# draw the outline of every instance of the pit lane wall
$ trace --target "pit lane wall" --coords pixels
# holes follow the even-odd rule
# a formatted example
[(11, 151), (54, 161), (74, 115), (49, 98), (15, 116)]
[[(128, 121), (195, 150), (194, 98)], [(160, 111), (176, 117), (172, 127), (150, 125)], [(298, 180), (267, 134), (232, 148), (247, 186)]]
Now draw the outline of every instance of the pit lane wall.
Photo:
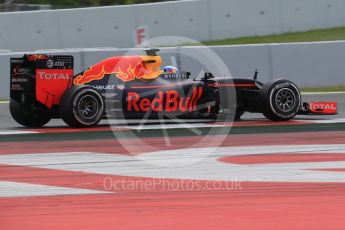
[(345, 26), (345, 0), (188, 0), (186, 1), (178, 1), (158, 3), (78, 9), (26, 12), (0, 13), (0, 49), (16, 51), (24, 51), (42, 49), (104, 47), (112, 47), (127, 48), (136, 46), (134, 32), (137, 28), (145, 27), (147, 32), (146, 37), (151, 38), (163, 36), (176, 36), (187, 37), (198, 41), (213, 40), (245, 36), (263, 35), (295, 31), (303, 31), (318, 28), (325, 28), (341, 26)]
[[(234, 77), (239, 77), (252, 78), (255, 70), (259, 70), (259, 80), (266, 82), (272, 79), (279, 78), (283, 78), (291, 80), (302, 87), (345, 85), (345, 41), (338, 42), (326, 42), (302, 43), (249, 45), (229, 46), (199, 47), (177, 47), (162, 48), (160, 53), (163, 57), (164, 65), (177, 65), (181, 70), (191, 72), (194, 77), (198, 76), (201, 70), (216, 72), (215, 74), (220, 77), (228, 74), (221, 69), (217, 69), (214, 65), (218, 65), (221, 60)], [(43, 53), (73, 55), (75, 62), (75, 74), (87, 68), (91, 65), (107, 57), (128, 54), (132, 55), (137, 54), (144, 54), (142, 50), (133, 50), (128, 53), (129, 49), (123, 49), (110, 48), (106, 49), (76, 49), (48, 51)], [(25, 53), (6, 53), (0, 54), (0, 99), (9, 99), (9, 61), (10, 57), (21, 56)], [(220, 58), (220, 61), (216, 59), (213, 55)], [(42, 53), (41, 50), (36, 53)]]

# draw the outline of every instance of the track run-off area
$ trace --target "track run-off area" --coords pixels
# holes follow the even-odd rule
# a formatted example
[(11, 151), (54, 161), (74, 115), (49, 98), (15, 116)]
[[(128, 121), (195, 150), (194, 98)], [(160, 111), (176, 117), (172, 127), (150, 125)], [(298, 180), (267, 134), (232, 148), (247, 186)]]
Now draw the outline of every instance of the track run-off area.
[[(343, 229), (345, 205), (345, 118), (341, 104), (339, 115), (334, 117), (299, 117), (289, 122), (270, 122), (258, 116), (246, 115), (242, 121), (236, 122), (189, 121), (184, 124), (151, 122), (144, 125), (140, 123), (101, 125), (92, 129), (71, 129), (58, 122), (42, 129), (25, 129), (11, 123), (6, 112), (1, 112), (2, 123), (0, 133), (0, 229), (193, 229)], [(3, 103), (0, 108), (6, 108)]]

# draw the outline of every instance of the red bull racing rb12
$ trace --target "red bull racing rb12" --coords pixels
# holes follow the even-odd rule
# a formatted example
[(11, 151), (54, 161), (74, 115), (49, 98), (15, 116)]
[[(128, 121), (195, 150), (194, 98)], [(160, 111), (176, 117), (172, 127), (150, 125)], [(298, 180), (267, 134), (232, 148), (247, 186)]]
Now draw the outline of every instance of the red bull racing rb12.
[(312, 107), (307, 103), (302, 103), (300, 90), (294, 83), (288, 80), (275, 80), (264, 84), (257, 80), (257, 72), (253, 79), (216, 77), (211, 73), (205, 73), (201, 79), (193, 79), (189, 72), (181, 72), (172, 66), (161, 69), (162, 58), (155, 53), (159, 50), (146, 50), (147, 54), (143, 56), (124, 56), (110, 57), (95, 64), (79, 74), (73, 75), (73, 56), (49, 55), (25, 55), (20, 58), (11, 58), (10, 107), (11, 114), (15, 121), (24, 126), (31, 127), (39, 127), (45, 125), (52, 119), (59, 118), (72, 127), (92, 127), (97, 125), (101, 119), (110, 118), (159, 118), (163, 117), (190, 118), (212, 118), (239, 119), (245, 112), (260, 113), (272, 121), (286, 121), (292, 119), (298, 114), (337, 114), (336, 102), (312, 103)]

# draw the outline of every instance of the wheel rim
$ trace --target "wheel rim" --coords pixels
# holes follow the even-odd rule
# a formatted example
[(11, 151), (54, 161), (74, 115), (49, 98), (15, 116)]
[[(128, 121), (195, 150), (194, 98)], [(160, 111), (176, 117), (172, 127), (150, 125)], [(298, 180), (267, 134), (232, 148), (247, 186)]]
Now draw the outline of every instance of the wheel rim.
[(295, 106), (296, 102), (296, 96), (294, 92), (290, 89), (286, 88), (283, 88), (278, 91), (275, 98), (276, 105), (281, 111), (285, 112), (289, 112), (293, 110)]
[(99, 110), (99, 104), (97, 98), (91, 95), (84, 95), (79, 101), (77, 106), (77, 110), (80, 117), (85, 120), (90, 120), (94, 119), (97, 115)]

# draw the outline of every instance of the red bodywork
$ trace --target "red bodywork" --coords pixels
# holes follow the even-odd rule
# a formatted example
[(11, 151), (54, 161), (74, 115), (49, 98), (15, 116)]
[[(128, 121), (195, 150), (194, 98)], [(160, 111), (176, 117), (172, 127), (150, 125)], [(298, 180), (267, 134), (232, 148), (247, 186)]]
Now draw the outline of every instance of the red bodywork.
[(332, 115), (337, 114), (337, 102), (313, 102), (309, 103), (309, 111), (314, 114), (328, 115)]
[(73, 69), (36, 69), (36, 100), (43, 104), (51, 109), (55, 105), (59, 105), (62, 97), (64, 93), (71, 85), (73, 77)]
[(43, 55), (30, 55), (27, 60), (31, 61), (40, 62), (41, 68), (37, 68), (35, 72), (36, 74), (36, 100), (43, 104), (50, 109), (55, 105), (59, 105), (64, 92), (72, 85), (83, 85), (91, 82), (95, 80), (99, 80), (110, 74), (114, 74), (118, 78), (125, 82), (131, 81), (137, 79), (153, 79), (158, 77), (163, 72), (160, 70), (161, 60), (161, 56), (136, 56), (114, 57), (108, 58), (92, 66), (88, 69), (80, 74), (74, 77), (73, 68), (63, 68), (47, 65), (47, 63), (52, 61), (49, 56)]

